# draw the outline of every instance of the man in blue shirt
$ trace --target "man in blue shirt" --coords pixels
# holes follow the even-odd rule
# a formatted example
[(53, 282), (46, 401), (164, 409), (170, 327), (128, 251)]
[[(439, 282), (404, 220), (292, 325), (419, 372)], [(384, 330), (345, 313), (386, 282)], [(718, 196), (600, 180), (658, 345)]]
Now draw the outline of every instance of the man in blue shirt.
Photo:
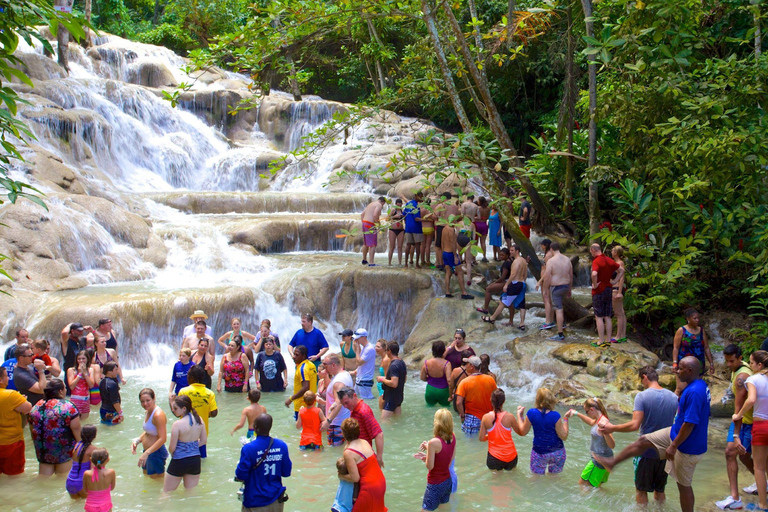
[(287, 445), (284, 441), (269, 436), (273, 421), (269, 414), (263, 413), (256, 419), (255, 426), (256, 438), (242, 447), (240, 459), (236, 469), (235, 480), (244, 482), (243, 503), (242, 512), (282, 512), (287, 498), (285, 494), (286, 487), (282, 486), (282, 478), (290, 477), (292, 468)]
[(617, 464), (628, 458), (641, 455), (646, 449), (655, 448), (661, 459), (667, 459), (666, 470), (677, 482), (682, 512), (694, 512), (695, 497), (691, 484), (695, 468), (707, 450), (707, 434), (710, 411), (710, 392), (705, 382), (699, 378), (701, 371), (701, 364), (696, 357), (689, 356), (682, 359), (679, 364), (678, 377), (680, 381), (687, 384), (680, 397), (677, 414), (672, 426), (642, 436), (635, 442), (631, 444), (612, 460), (592, 454), (595, 460), (610, 471)]
[(306, 313), (301, 316), (301, 322), (302, 328), (295, 333), (289, 344), (288, 350), (292, 358), (295, 347), (302, 345), (307, 348), (308, 360), (314, 364), (316, 368), (320, 365), (323, 356), (329, 349), (328, 344), (322, 332), (313, 326), (313, 315)]
[(9, 381), (6, 389), (13, 390), (17, 390), (15, 385), (13, 379), (14, 370), (17, 364), (17, 358), (13, 357), (14, 358), (7, 359), (3, 362), (1, 366), (6, 369)]
[[(403, 212), (405, 215), (405, 235), (406, 251), (405, 268), (408, 268), (409, 260), (413, 263), (413, 256), (415, 252), (415, 268), (421, 268), (421, 244), (423, 240), (422, 224), (421, 222), (419, 202), (423, 200), (423, 192), (417, 191), (413, 200), (407, 202)], [(403, 196), (403, 200), (407, 199)]]

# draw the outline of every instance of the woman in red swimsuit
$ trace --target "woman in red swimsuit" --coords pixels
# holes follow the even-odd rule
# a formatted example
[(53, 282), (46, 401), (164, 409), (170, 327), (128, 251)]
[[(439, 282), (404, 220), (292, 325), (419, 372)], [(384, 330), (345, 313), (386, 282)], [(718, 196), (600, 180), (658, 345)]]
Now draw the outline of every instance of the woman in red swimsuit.
[(384, 502), (384, 497), (386, 490), (386, 481), (371, 446), (367, 441), (359, 439), (360, 431), (358, 421), (353, 418), (346, 418), (341, 425), (343, 436), (348, 443), (343, 455), (349, 475), (340, 475), (340, 477), (354, 483), (359, 483), (359, 493), (351, 512), (388, 512)]

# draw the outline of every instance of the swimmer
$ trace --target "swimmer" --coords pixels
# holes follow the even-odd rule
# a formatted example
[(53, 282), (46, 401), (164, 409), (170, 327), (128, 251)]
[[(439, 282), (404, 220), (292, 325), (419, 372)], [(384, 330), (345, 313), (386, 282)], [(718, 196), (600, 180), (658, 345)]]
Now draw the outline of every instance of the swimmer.
[(512, 429), (519, 435), (523, 434), (516, 416), (503, 410), (503, 406), (506, 398), (503, 389), (497, 388), (491, 395), (491, 404), (494, 410), (482, 416), (479, 437), (480, 442), (488, 441), (488, 450), (486, 462), (487, 467), (492, 470), (513, 470), (518, 464), (518, 454), (511, 433)]
[(167, 418), (165, 412), (156, 404), (154, 391), (149, 388), (143, 388), (138, 395), (142, 407), (146, 412), (143, 427), (144, 432), (132, 442), (132, 452), (135, 456), (139, 443), (143, 448), (143, 452), (138, 461), (138, 467), (143, 468), (143, 473), (153, 479), (163, 478), (165, 471), (165, 465), (168, 454), (165, 444), (167, 437)]
[(83, 486), (83, 476), (85, 472), (91, 468), (90, 456), (98, 448), (92, 444), (97, 434), (97, 427), (94, 425), (84, 425), (81, 430), (81, 441), (76, 444), (72, 454), (73, 458), (72, 466), (66, 481), (66, 489), (73, 499), (82, 498), (86, 498), (86, 492)]
[(296, 422), (296, 428), (301, 431), (301, 436), (299, 449), (303, 451), (310, 450), (323, 450), (322, 436), (323, 424), (326, 418), (322, 411), (316, 404), (316, 393), (310, 390), (305, 392), (303, 396), (303, 400), (305, 405), (300, 408)]
[(201, 469), (201, 458), (200, 447), (206, 445), (207, 441), (206, 426), (194, 408), (189, 396), (181, 395), (175, 398), (172, 404), (172, 411), (179, 419), (172, 424), (171, 437), (169, 448), (172, 459), (167, 469), (164, 482), (163, 491), (167, 493), (176, 490), (183, 480), (186, 491), (198, 486)]
[(257, 418), (262, 414), (267, 412), (266, 408), (258, 403), (261, 397), (261, 392), (256, 389), (251, 389), (248, 393), (248, 398), (250, 402), (250, 405), (245, 407), (242, 411), (239, 423), (231, 430), (230, 435), (233, 435), (237, 431), (247, 424), (248, 426), (247, 438), (250, 439), (254, 436), (255, 423)]
[[(572, 410), (583, 422), (590, 426), (591, 441), (590, 452), (594, 455), (608, 458), (613, 457), (613, 448), (615, 448), (615, 441), (612, 434), (598, 431), (609, 423), (607, 412), (601, 400), (597, 398), (590, 398), (585, 401), (584, 406), (585, 414)], [(590, 485), (594, 487), (599, 487), (608, 481), (609, 471), (593, 457), (587, 464), (581, 474), (579, 484), (584, 485)]]
[(108, 512), (112, 510), (111, 491), (116, 487), (116, 475), (114, 470), (104, 468), (109, 460), (109, 454), (106, 449), (100, 448), (92, 452), (91, 459), (92, 469), (85, 471), (83, 478), (83, 485), (86, 495), (85, 510), (88, 512)]

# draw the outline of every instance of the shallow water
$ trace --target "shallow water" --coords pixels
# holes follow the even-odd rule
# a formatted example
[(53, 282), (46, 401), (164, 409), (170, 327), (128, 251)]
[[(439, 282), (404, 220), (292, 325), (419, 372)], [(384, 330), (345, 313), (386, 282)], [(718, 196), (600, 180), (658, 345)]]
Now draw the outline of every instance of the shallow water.
[[(127, 372), (128, 383), (122, 390), (126, 422), (116, 427), (100, 426), (95, 444), (109, 449), (111, 457), (109, 466), (117, 471), (118, 481), (113, 496), (115, 510), (155, 510), (161, 507), (168, 512), (193, 509), (241, 510), (235, 495), (240, 485), (232, 480), (239, 455), (241, 432), (229, 437), (228, 432), (238, 422), (240, 411), (248, 403), (244, 394), (217, 394), (220, 415), (210, 421), (209, 457), (204, 463), (200, 486), (190, 493), (179, 490), (169, 498), (161, 498), (161, 483), (142, 476), (136, 465), (137, 457), (130, 454), (130, 441), (140, 435), (144, 414), (137, 400), (138, 391), (145, 386), (153, 387), (158, 395), (158, 403), (173, 420), (167, 401), (170, 367), (154, 367)], [(467, 437), (457, 428), (458, 447), (456, 466), (459, 478), (459, 491), (442, 510), (478, 510), (499, 511), (523, 507), (531, 510), (562, 509), (573, 511), (604, 510), (635, 510), (631, 463), (627, 462), (617, 469), (602, 489), (582, 491), (577, 482), (581, 471), (589, 458), (589, 431), (586, 425), (574, 418), (566, 446), (568, 458), (563, 475), (541, 477), (532, 475), (528, 468), (532, 433), (523, 438), (514, 436), (519, 454), (519, 466), (511, 472), (495, 473), (485, 468), (486, 444)], [(402, 417), (382, 425), (385, 432), (385, 475), (387, 479), (386, 503), (391, 511), (419, 510), (426, 480), (426, 468), (412, 456), (421, 441), (430, 437), (434, 408), (427, 408), (422, 399), (424, 387), (412, 371), (408, 382)], [(299, 433), (293, 425), (292, 414), (282, 403), (287, 395), (264, 393), (261, 402), (275, 419), (272, 433), (288, 443), (293, 464), (293, 475), (284, 481), (290, 497), (285, 510), (314, 512), (329, 511), (338, 482), (334, 464), (342, 448), (329, 448), (319, 453), (305, 453), (298, 450)], [(64, 489), (64, 477), (38, 481), (34, 451), (27, 433), (27, 473), (19, 479), (0, 478), (0, 494), (5, 499), (3, 510), (24, 511), (53, 510), (65, 512), (82, 510), (83, 501), (72, 501)], [(697, 469), (694, 481), (698, 510), (717, 510), (712, 503), (728, 494), (722, 449), (711, 448)], [(511, 410), (519, 404), (529, 406), (532, 402), (531, 394), (508, 391), (507, 409)], [(679, 510), (676, 486), (672, 483), (668, 488), (669, 505), (655, 510)], [(635, 434), (617, 434), (617, 445), (620, 449), (634, 439)], [(99, 413), (95, 410), (86, 423), (97, 422)], [(741, 473), (741, 485), (753, 483)]]

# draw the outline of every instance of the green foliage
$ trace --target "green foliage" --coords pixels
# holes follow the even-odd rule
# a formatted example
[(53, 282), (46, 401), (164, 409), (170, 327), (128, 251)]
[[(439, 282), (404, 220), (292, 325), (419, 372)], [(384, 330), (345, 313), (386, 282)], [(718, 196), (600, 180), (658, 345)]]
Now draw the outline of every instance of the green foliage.
[(197, 47), (198, 43), (184, 28), (178, 25), (169, 23), (163, 23), (147, 31), (137, 34), (137, 40), (144, 43), (167, 47), (185, 57), (191, 49)]

